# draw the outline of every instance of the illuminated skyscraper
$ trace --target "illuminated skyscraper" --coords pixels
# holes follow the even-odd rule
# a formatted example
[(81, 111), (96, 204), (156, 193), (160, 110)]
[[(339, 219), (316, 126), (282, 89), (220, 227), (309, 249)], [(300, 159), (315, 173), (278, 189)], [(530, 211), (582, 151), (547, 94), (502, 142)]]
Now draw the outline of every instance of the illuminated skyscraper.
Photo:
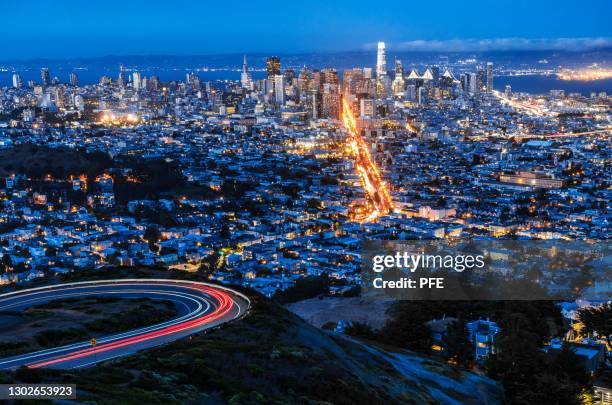
[(72, 86), (78, 86), (78, 77), (76, 73), (75, 72), (71, 72), (69, 76), (69, 81)]
[[(331, 82), (325, 82), (322, 87), (323, 91), (321, 95), (321, 116), (327, 118), (339, 118), (340, 104), (341, 100), (339, 90), (339, 86), (337, 83), (337, 73), (336, 76), (336, 83), (333, 83), (333, 77)], [(327, 69), (328, 73), (324, 76), (328, 76), (331, 72), (336, 73), (336, 71), (331, 69)], [(332, 77), (334, 76), (332, 73)]]
[(488, 62), (486, 66), (486, 91), (490, 94), (493, 90), (493, 64), (492, 62)]
[(419, 87), (419, 88), (417, 92), (417, 101), (419, 105), (423, 105), (426, 103), (427, 93), (425, 87)]
[(152, 76), (149, 85), (151, 90), (155, 91), (159, 90), (160, 84), (160, 82), (159, 77), (155, 76)]
[(324, 83), (335, 85), (337, 85), (339, 82), (338, 74), (336, 70), (330, 68), (326, 68), (321, 71), (322, 75), (323, 75)]
[(12, 83), (14, 88), (21, 88), (22, 86), (22, 80), (19, 74), (15, 72), (13, 72), (12, 79)]
[(133, 86), (135, 90), (139, 90), (141, 87), (141, 76), (139, 72), (135, 72), (132, 74), (132, 78)]
[(476, 73), (470, 73), (469, 76), (469, 82), (468, 89), (469, 93), (473, 94), (477, 94), (479, 92), (478, 83), (478, 74)]
[(276, 103), (280, 105), (284, 105), (285, 101), (285, 87), (284, 76), (279, 74), (278, 74), (274, 76), (274, 98)]
[(62, 88), (63, 87), (56, 87), (54, 94), (54, 98), (55, 104), (58, 108), (65, 108), (64, 92)]
[(308, 110), (308, 114), (311, 119), (317, 119), (321, 116), (319, 112), (320, 108), (319, 94), (316, 89), (309, 89), (307, 93), (308, 93), (308, 99), (307, 104)]
[(273, 56), (268, 58), (266, 62), (267, 66), (267, 75), (268, 79), (274, 79), (275, 76), (281, 74), (281, 65), (280, 58), (276, 57), (277, 56)]
[(403, 66), (401, 60), (397, 59), (395, 61), (395, 76), (394, 80), (392, 84), (392, 91), (395, 96), (403, 96), (404, 93), (405, 83), (403, 75)]
[(285, 69), (283, 73), (284, 78), (285, 76), (285, 81), (287, 85), (291, 85), (293, 82), (295, 78), (295, 71), (292, 69)]
[(48, 86), (50, 82), (50, 76), (48, 68), (41, 68), (41, 77), (43, 86)]
[(406, 86), (405, 95), (405, 96), (408, 100), (412, 100), (412, 101), (416, 99), (417, 95), (416, 85), (412, 84)]
[(395, 59), (395, 76), (398, 77), (398, 76), (403, 78), (403, 65), (400, 59)]
[(385, 43), (383, 42), (379, 42), (378, 45), (377, 56), (377, 60), (376, 71), (377, 77), (380, 77), (386, 75), (387, 71), (386, 62)]
[(121, 88), (123, 88), (125, 85), (125, 78), (123, 70), (120, 70), (117, 81), (118, 86)]
[(375, 103), (373, 99), (366, 99), (364, 98), (360, 100), (360, 117), (363, 118), (375, 118)]
[(243, 64), (241, 76), (241, 86), (244, 88), (251, 89), (252, 87), (252, 81), (250, 73), (248, 71), (247, 57), (244, 54), (243, 63)]

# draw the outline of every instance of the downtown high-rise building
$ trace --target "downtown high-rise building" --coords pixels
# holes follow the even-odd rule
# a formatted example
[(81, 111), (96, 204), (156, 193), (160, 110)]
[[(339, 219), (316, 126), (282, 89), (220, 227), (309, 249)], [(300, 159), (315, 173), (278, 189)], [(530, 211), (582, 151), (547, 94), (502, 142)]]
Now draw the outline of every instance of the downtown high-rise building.
[(392, 84), (392, 91), (395, 96), (402, 96), (404, 93), (405, 83), (404, 78), (403, 67), (402, 63), (400, 59), (395, 59), (395, 77)]
[(325, 118), (331, 118), (338, 119), (339, 117), (341, 97), (339, 92), (337, 92), (337, 87), (329, 84), (324, 84), (323, 88), (323, 92), (321, 95), (321, 116)]
[(158, 91), (160, 87), (160, 80), (158, 76), (151, 76), (151, 80), (149, 82), (149, 86), (152, 91)]
[(243, 58), (243, 63), (241, 77), (241, 86), (246, 89), (252, 89), (252, 79), (250, 74), (248, 70), (247, 58), (245, 54)]
[(339, 84), (339, 80), (338, 73), (335, 69), (330, 68), (326, 68), (321, 71), (321, 73), (323, 77), (323, 82), (329, 84), (333, 85), (337, 85)]
[(405, 95), (406, 99), (413, 101), (416, 100), (417, 96), (417, 88), (415, 84), (410, 84), (406, 86)]
[(425, 87), (419, 87), (417, 93), (417, 101), (419, 105), (423, 105), (426, 103), (427, 99), (427, 92)]
[(124, 87), (126, 82), (123, 70), (120, 70), (117, 80), (117, 83), (120, 88), (122, 88)]
[(139, 72), (134, 72), (132, 75), (132, 83), (133, 87), (135, 90), (139, 90), (141, 88), (142, 84), (141, 80), (141, 76)]
[(14, 88), (21, 88), (22, 86), (22, 80), (19, 74), (15, 72), (13, 72), (12, 77), (12, 83)]
[(492, 62), (488, 62), (486, 66), (486, 92), (490, 94), (493, 90), (493, 64)]
[(49, 69), (47, 68), (41, 68), (40, 72), (41, 74), (41, 78), (43, 86), (47, 87), (50, 83), (50, 78)]
[(79, 83), (77, 74), (75, 72), (71, 72), (69, 76), (69, 81), (70, 85), (77, 87)]
[(275, 102), (279, 105), (284, 105), (285, 103), (285, 83), (284, 76), (280, 74), (278, 74), (274, 76), (274, 96)]
[(473, 72), (469, 74), (468, 87), (468, 92), (471, 94), (476, 94), (479, 92), (478, 79), (478, 73), (474, 72)]
[(53, 95), (54, 101), (56, 106), (61, 109), (65, 108), (64, 92), (62, 87), (56, 87)]
[(377, 54), (377, 58), (376, 71), (377, 77), (380, 77), (386, 75), (387, 73), (386, 59), (385, 44), (384, 42), (378, 42)]
[[(196, 90), (200, 89), (201, 85), (200, 78), (196, 73), (192, 72), (188, 72), (186, 75), (186, 84), (188, 84), (191, 88)], [(150, 89), (145, 85), (143, 83), (142, 87), (145, 87), (146, 89)], [(147, 79), (145, 78), (144, 77), (143, 81)]]
[(274, 79), (274, 77), (281, 74), (281, 65), (280, 58), (275, 56), (270, 56), (272, 57), (267, 58), (266, 64), (267, 68), (267, 75), (268, 79)]
[(319, 92), (315, 89), (309, 89), (307, 92), (307, 104), (308, 116), (312, 119), (316, 119), (320, 118), (320, 103), (319, 99), (320, 97)]
[(375, 101), (372, 99), (361, 98), (360, 103), (360, 110), (359, 108), (361, 118), (375, 118)]

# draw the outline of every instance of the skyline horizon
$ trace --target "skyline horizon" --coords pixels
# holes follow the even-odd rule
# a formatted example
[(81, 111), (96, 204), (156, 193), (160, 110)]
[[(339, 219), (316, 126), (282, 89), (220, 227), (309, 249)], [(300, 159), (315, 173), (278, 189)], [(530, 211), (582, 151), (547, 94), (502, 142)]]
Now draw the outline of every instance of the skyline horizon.
[[(371, 43), (358, 48), (340, 50), (282, 51), (236, 51), (201, 53), (183, 53), (179, 52), (173, 53), (162, 52), (140, 53), (111, 53), (92, 55), (58, 56), (54, 57), (36, 56), (32, 57), (0, 59), (0, 63), (18, 63), (40, 61), (51, 61), (56, 62), (78, 60), (92, 60), (118, 58), (152, 58), (161, 57), (194, 58), (240, 56), (252, 56), (256, 57), (279, 56), (333, 55), (352, 54), (369, 54), (376, 51), (376, 43)], [(536, 48), (519, 48), (515, 49), (503, 48), (471, 49), (442, 49), (438, 46), (428, 49), (422, 48), (407, 49), (385, 41), (387, 52), (393, 54), (434, 54), (449, 55), (472, 54), (476, 55), (514, 53), (531, 54), (552, 52), (564, 54), (574, 54), (596, 52), (612, 52), (612, 38), (591, 38), (600, 45), (586, 46), (582, 48), (570, 49), (559, 49), (554, 47)], [(487, 39), (486, 41), (503, 40), (509, 40), (510, 38)], [(574, 38), (571, 40), (586, 40), (586, 38)], [(558, 38), (558, 40), (566, 40), (569, 38)], [(534, 38), (530, 41), (543, 40)], [(416, 40), (411, 42), (420, 42), (423, 40)], [(464, 41), (471, 41), (470, 38)]]

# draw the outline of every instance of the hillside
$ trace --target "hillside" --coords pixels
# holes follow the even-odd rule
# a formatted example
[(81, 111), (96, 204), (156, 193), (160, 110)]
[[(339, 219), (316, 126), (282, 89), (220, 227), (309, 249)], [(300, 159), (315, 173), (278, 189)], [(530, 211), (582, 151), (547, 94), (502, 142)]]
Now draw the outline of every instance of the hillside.
[(271, 403), (276, 404), (314, 403), (341, 404), (490, 404), (501, 403), (501, 389), (492, 381), (410, 352), (394, 352), (371, 346), (317, 329), (268, 299), (253, 294), (253, 308), (245, 318), (216, 330), (130, 357), (114, 360), (93, 368), (65, 372), (54, 370), (19, 370), (11, 374), (0, 374), (0, 382), (6, 380), (77, 383), (79, 400), (98, 404), (185, 403), (212, 404), (220, 403), (241, 404)]
[(70, 175), (78, 175), (86, 173), (95, 175), (100, 173), (111, 164), (111, 160), (107, 155), (100, 153), (94, 153), (90, 154), (67, 148), (51, 148), (44, 146), (29, 144), (20, 144), (11, 148), (0, 151), (0, 177), (8, 176), (14, 173), (24, 173), (33, 178), (38, 179), (50, 174), (56, 178), (64, 178)]

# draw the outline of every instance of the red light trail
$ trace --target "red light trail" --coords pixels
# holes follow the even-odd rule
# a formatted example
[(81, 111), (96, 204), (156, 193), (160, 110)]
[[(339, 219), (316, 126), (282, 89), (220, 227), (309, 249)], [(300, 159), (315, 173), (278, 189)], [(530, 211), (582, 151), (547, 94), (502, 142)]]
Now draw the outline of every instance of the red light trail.
[(94, 347), (82, 342), (75, 344), (12, 357), (0, 360), (0, 368), (12, 368), (22, 365), (32, 368), (55, 366), (82, 367), (107, 359), (128, 354), (193, 334), (243, 315), (248, 308), (248, 298), (227, 288), (202, 283), (173, 280), (143, 280), (115, 280), (95, 282), (85, 282), (51, 286), (0, 295), (0, 309), (27, 307), (61, 298), (105, 294), (123, 294), (128, 297), (134, 295), (167, 296), (188, 308), (189, 312), (182, 316), (160, 324), (99, 339), (100, 344)]

